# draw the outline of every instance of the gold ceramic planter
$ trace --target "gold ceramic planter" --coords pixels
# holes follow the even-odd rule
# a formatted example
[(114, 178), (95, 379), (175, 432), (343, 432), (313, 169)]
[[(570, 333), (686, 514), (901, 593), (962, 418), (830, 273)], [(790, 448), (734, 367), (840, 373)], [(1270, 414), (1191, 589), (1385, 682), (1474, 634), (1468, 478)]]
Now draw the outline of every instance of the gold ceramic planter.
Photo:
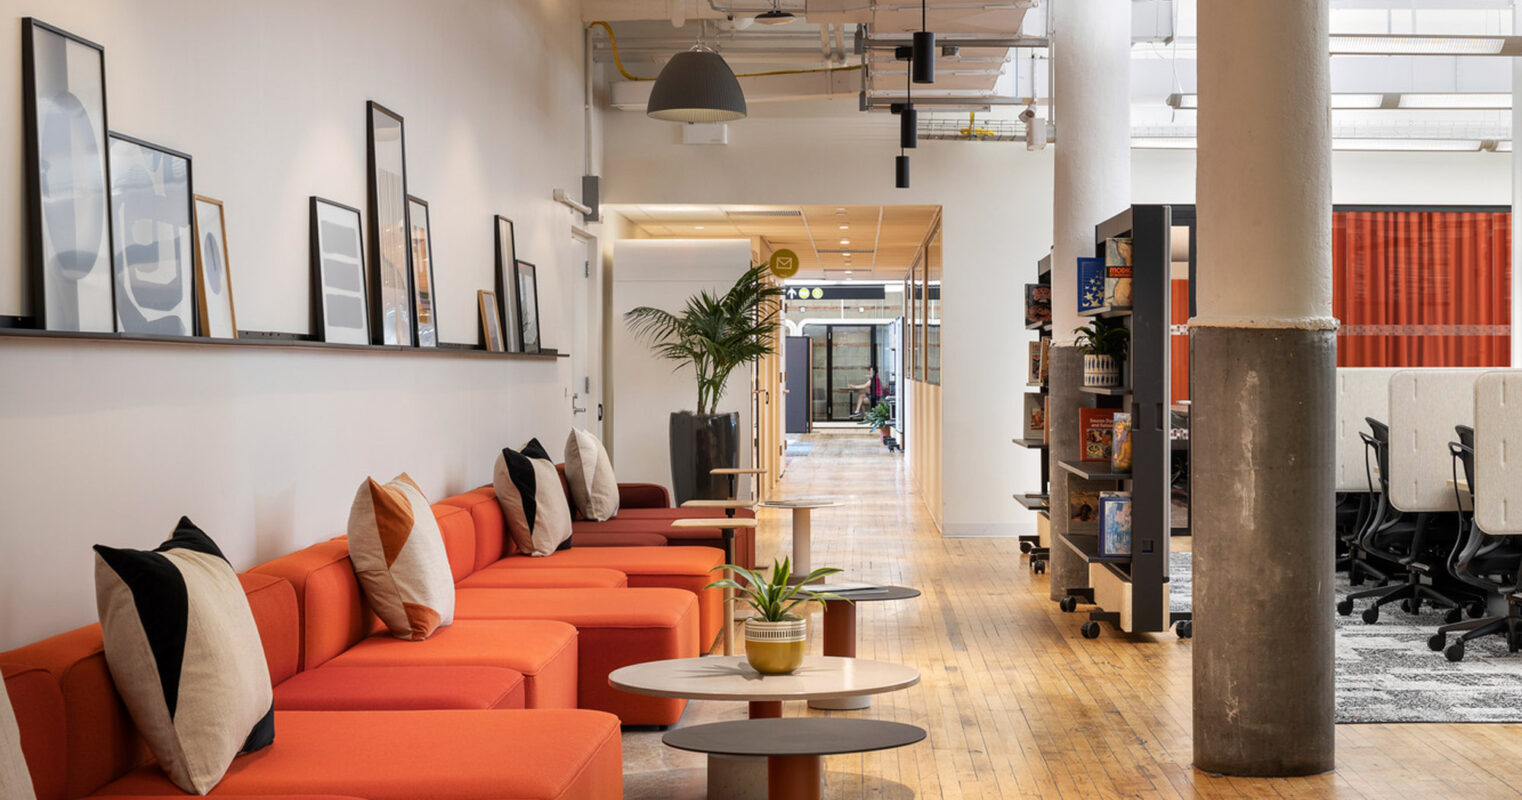
[(746, 621), (744, 626), (747, 661), (759, 673), (773, 675), (790, 674), (802, 664), (807, 644), (807, 620), (802, 618), (771, 622), (752, 619)]

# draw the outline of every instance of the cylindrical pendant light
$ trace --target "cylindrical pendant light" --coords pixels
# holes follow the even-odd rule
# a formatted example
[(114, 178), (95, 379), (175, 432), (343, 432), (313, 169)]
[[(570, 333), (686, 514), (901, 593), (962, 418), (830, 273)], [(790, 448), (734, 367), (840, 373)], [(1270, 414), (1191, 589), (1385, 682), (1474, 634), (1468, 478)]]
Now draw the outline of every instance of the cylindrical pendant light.
[(900, 114), (901, 138), (901, 148), (917, 148), (917, 110), (911, 105), (906, 105)]
[(647, 105), (647, 115), (658, 119), (694, 123), (723, 122), (747, 117), (747, 108), (743, 92), (733, 72), (721, 56), (707, 47), (700, 45), (688, 51), (676, 54), (662, 70), (653, 87)]
[(935, 33), (926, 31), (913, 32), (912, 74), (914, 83), (927, 84), (933, 84), (935, 80)]
[(910, 188), (910, 157), (907, 155), (901, 155), (896, 157), (896, 188), (903, 189)]

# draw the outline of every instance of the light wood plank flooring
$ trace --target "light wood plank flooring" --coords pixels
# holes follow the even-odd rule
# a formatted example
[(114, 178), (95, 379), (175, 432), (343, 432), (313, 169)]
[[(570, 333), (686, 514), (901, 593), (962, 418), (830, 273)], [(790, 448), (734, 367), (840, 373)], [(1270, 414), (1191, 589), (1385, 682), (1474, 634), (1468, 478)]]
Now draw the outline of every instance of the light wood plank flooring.
[[(903, 750), (826, 759), (826, 797), (833, 798), (1227, 798), (1514, 798), (1522, 795), (1522, 725), (1345, 725), (1338, 728), (1338, 769), (1332, 774), (1300, 779), (1250, 780), (1209, 776), (1191, 769), (1191, 645), (1170, 634), (1125, 636), (1110, 629), (1093, 641), (1079, 637), (1080, 614), (1063, 614), (1047, 597), (1046, 576), (1032, 574), (1013, 539), (944, 539), (938, 534), (904, 470), (903, 459), (869, 436), (826, 432), (809, 437), (816, 445), (809, 456), (792, 458), (781, 488), (785, 496), (827, 495), (849, 503), (813, 515), (814, 564), (844, 567), (851, 578), (916, 586), (925, 592), (917, 601), (863, 604), (859, 609), (860, 657), (909, 663), (921, 670), (921, 685), (877, 700), (867, 712), (833, 712), (914, 723), (929, 730), (928, 741)], [(626, 798), (702, 798), (703, 758), (662, 747), (659, 732), (629, 732), (625, 737)], [(790, 543), (787, 511), (761, 510), (758, 560), (787, 553)], [(743, 704), (695, 702), (681, 724), (743, 718)], [(821, 714), (796, 703), (785, 708), (786, 715)], [(818, 631), (813, 632), (812, 652), (819, 652)]]

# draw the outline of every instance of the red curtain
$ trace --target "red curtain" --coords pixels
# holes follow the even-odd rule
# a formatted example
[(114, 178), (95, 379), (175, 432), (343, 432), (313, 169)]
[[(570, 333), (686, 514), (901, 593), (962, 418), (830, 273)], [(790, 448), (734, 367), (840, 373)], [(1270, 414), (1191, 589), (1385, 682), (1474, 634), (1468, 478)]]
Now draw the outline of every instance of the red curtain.
[(1510, 214), (1502, 212), (1346, 211), (1333, 213), (1333, 313), (1341, 322), (1338, 340), (1338, 366), (1446, 367), (1510, 365)]

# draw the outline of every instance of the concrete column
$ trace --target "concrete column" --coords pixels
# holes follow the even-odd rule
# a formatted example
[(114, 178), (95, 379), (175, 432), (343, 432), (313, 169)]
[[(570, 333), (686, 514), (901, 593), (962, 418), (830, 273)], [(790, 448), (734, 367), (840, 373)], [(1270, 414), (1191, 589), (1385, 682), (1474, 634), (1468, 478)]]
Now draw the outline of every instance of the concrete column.
[(1130, 63), (1131, 27), (1130, 4), (1108, 0), (1060, 0), (1051, 4), (1052, 28), (1053, 110), (1056, 127), (1052, 293), (1053, 341), (1052, 364), (1049, 370), (1051, 390), (1050, 487), (1053, 544), (1048, 563), (1052, 600), (1060, 599), (1068, 588), (1087, 586), (1087, 565), (1057, 539), (1068, 531), (1067, 502), (1068, 474), (1055, 462), (1078, 459), (1077, 407), (1093, 405), (1093, 396), (1079, 392), (1082, 359), (1071, 346), (1081, 321), (1077, 314), (1076, 258), (1095, 256), (1094, 225), (1124, 210), (1131, 203), (1130, 128)]
[(1331, 225), (1328, 0), (1287, 0), (1271, 3), (1209, 1), (1199, 5), (1199, 58), (1197, 318), (1192, 319), (1192, 504), (1194, 539), (1194, 765), (1201, 770), (1243, 776), (1289, 776), (1324, 772), (1334, 767), (1334, 679), (1333, 568), (1335, 320), (1331, 318)]

